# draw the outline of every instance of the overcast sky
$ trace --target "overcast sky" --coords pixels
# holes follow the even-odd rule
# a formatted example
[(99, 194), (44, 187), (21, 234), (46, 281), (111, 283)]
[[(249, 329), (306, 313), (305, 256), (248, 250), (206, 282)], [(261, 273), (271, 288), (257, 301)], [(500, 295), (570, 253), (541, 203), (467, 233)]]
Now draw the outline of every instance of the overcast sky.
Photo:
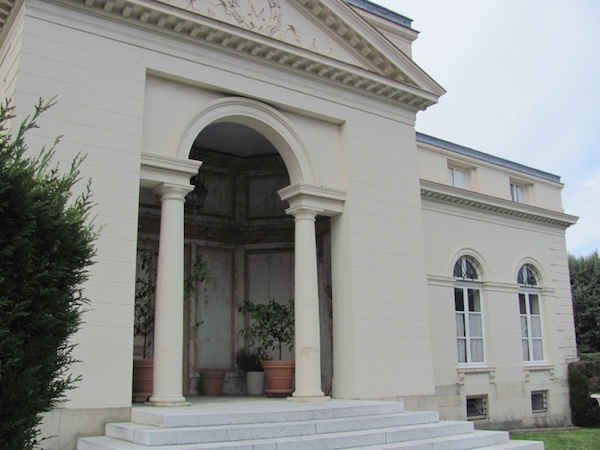
[(438, 104), (418, 114), (417, 131), (501, 157), (560, 176), (565, 186), (562, 193), (564, 211), (580, 217), (578, 223), (567, 230), (567, 249), (572, 254), (580, 257), (600, 248), (600, 0), (372, 0), (378, 4), (413, 19), (412, 27), (421, 33), (413, 46), (413, 59), (447, 91)]

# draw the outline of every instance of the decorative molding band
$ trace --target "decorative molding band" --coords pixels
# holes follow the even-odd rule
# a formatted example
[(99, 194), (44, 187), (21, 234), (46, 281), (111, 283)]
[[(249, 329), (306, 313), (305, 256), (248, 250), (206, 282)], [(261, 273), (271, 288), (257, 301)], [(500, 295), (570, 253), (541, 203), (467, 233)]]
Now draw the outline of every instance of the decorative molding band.
[(565, 229), (577, 222), (578, 218), (567, 214), (523, 204), (453, 187), (425, 180), (421, 180), (421, 197), (442, 203), (458, 205), (466, 207), (509, 217), (547, 224), (563, 228)]
[(441, 275), (427, 274), (427, 279), (428, 285), (433, 286), (452, 287), (456, 284), (456, 280), (454, 277)]
[(526, 382), (530, 381), (531, 372), (538, 372), (547, 371), (549, 380), (554, 380), (555, 376), (555, 365), (525, 365), (523, 369), (524, 373), (524, 381)]
[(300, 182), (279, 190), (278, 193), (283, 201), (288, 201), (290, 205), (290, 210), (301, 208), (316, 210), (320, 215), (331, 216), (342, 213), (346, 196), (346, 192), (342, 190), (312, 185)]
[(495, 383), (496, 371), (496, 367), (490, 367), (487, 366), (483, 367), (460, 367), (457, 369), (458, 381), (458, 385), (464, 385), (466, 380), (467, 375), (480, 374), (488, 374), (489, 381), (490, 385)]
[(509, 293), (514, 294), (518, 293), (519, 289), (519, 285), (517, 283), (495, 282), (488, 281), (484, 281), (483, 286), (484, 290), (488, 291), (501, 292), (505, 292)]
[(142, 154), (140, 178), (142, 187), (146, 187), (153, 188), (162, 183), (181, 185), (186, 187), (190, 185), (189, 181), (192, 176), (196, 175), (202, 163), (201, 161), (191, 160), (184, 160), (177, 158), (151, 154)]
[(437, 102), (439, 95), (419, 88), (413, 80), (384, 55), (374, 49), (363, 37), (343, 26), (341, 18), (318, 2), (311, 0), (300, 0), (301, 4), (314, 16), (336, 32), (339, 37), (345, 40), (368, 60), (373, 70), (363, 69), (281, 41), (267, 36), (157, 1), (149, 2), (138, 0), (59, 0), (64, 3), (116, 19), (184, 38), (205, 46), (260, 60), (264, 62), (293, 72), (311, 76), (329, 83), (398, 104), (412, 111), (424, 110)]

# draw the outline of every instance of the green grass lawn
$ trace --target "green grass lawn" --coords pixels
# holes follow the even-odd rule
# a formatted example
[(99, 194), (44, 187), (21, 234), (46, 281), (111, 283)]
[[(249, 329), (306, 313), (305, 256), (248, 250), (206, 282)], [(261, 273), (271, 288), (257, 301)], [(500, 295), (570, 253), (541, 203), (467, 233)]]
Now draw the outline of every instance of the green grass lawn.
[(544, 441), (546, 450), (600, 450), (600, 428), (596, 429), (584, 429), (544, 432), (528, 432), (510, 433), (511, 439), (520, 440), (529, 440)]

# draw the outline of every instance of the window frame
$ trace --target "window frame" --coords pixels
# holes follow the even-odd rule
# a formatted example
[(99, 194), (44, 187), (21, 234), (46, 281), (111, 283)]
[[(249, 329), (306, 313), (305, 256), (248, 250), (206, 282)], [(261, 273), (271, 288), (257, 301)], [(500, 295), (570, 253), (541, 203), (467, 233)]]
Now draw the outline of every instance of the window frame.
[[(461, 167), (454, 165), (447, 165), (448, 181), (450, 186), (462, 189), (469, 189), (469, 179), (468, 181), (469, 173), (469, 169)], [(464, 186), (458, 185), (456, 182), (455, 172), (459, 172), (464, 175)]]
[[(531, 404), (532, 414), (542, 414), (548, 412), (548, 390), (537, 390), (535, 391), (531, 391)], [(538, 396), (542, 396), (542, 408), (534, 408), (534, 396)]]
[[(485, 366), (487, 364), (486, 357), (485, 326), (484, 321), (483, 298), (482, 291), (480, 283), (465, 281), (461, 281), (454, 284), (455, 307), (454, 306), (455, 316), (456, 335), (457, 347), (457, 355), (458, 365), (461, 367)], [(479, 311), (471, 310), (470, 299), (471, 292), (477, 292)], [(474, 354), (476, 347), (473, 343), (481, 341), (481, 350), (482, 356), (481, 361), (474, 361)], [(456, 306), (456, 295), (458, 290), (462, 293), (463, 310), (458, 310)], [(459, 342), (464, 341), (465, 357), (465, 361), (461, 361), (459, 350)], [(464, 335), (459, 334), (458, 319), (458, 315), (462, 315), (462, 330)], [(473, 335), (473, 328), (480, 327), (481, 335)]]
[[(466, 397), (466, 402), (465, 406), (466, 412), (466, 417), (468, 421), (474, 420), (478, 420), (487, 419), (489, 411), (488, 402), (488, 395), (470, 395)], [(482, 405), (476, 408), (480, 410), (480, 414), (469, 414), (469, 404), (476, 401), (481, 401)]]
[[(482, 284), (480, 280), (481, 271), (479, 262), (470, 255), (463, 255), (456, 260), (453, 269), (453, 274), (455, 281), (453, 288), (454, 310), (456, 338), (457, 363), (459, 367), (487, 367), (487, 357), (485, 331), (485, 316)], [(474, 343), (480, 341), (481, 360), (474, 361), (477, 347)], [(477, 292), (478, 311), (473, 300), (473, 310), (470, 300), (475, 298), (474, 292)], [(458, 308), (458, 292), (461, 292), (462, 310)], [(473, 335), (473, 329), (480, 329), (480, 335)], [(459, 315), (460, 319), (461, 326), (459, 328)], [(464, 352), (464, 360), (461, 356)]]
[[(538, 364), (546, 362), (545, 355), (544, 343), (543, 322), (541, 310), (541, 298), (539, 290), (535, 289), (522, 287), (519, 291), (519, 312), (521, 328), (522, 355), (524, 364)], [(539, 336), (533, 336), (534, 326), (533, 324), (535, 318), (539, 321)], [(538, 314), (531, 312), (532, 295), (537, 303)], [(540, 359), (536, 359), (536, 349), (534, 343), (536, 342), (540, 344), (540, 349), (542, 354)], [(521, 310), (521, 297), (524, 296), (525, 314)], [(523, 345), (527, 341), (527, 359), (525, 359), (525, 351)], [(526, 329), (527, 333), (524, 336), (523, 319), (525, 319)]]
[[(526, 185), (514, 181), (510, 181), (510, 190), (511, 200), (516, 203), (525, 204), (527, 203), (527, 192)], [(519, 190), (522, 193), (519, 196)]]
[[(539, 272), (532, 264), (526, 263), (521, 266), (518, 272), (517, 279), (519, 286), (518, 296), (519, 304), (519, 317), (521, 333), (521, 345), (523, 363), (527, 365), (546, 364), (546, 359), (543, 326), (542, 301), (541, 290), (538, 286), (539, 280)], [(536, 346), (533, 344), (538, 342), (541, 353), (541, 358), (536, 358)], [(532, 310), (532, 300), (535, 295), (537, 313)], [(539, 336), (533, 336), (536, 326), (533, 325), (536, 320), (539, 331)], [(525, 342), (527, 346), (527, 355), (525, 355)]]

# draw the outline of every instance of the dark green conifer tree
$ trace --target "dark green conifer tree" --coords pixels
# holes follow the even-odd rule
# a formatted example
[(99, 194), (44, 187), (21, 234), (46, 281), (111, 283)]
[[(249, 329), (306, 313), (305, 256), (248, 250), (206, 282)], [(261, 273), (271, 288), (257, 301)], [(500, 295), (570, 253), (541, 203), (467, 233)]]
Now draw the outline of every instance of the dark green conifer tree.
[(88, 277), (86, 268), (91, 264), (95, 252), (93, 243), (98, 233), (89, 216), (91, 207), (89, 183), (80, 195), (74, 196), (71, 191), (80, 178), (79, 167), (83, 159), (77, 156), (67, 171), (59, 171), (52, 161), (58, 137), (50, 149), (43, 148), (37, 157), (28, 157), (25, 135), (37, 127), (36, 122), (42, 114), (52, 106), (53, 102), (40, 100), (33, 114), (24, 120), (13, 136), (8, 127), (14, 118), (14, 108), (8, 101), (0, 106), (0, 448), (14, 450), (33, 448), (39, 439), (38, 427), (42, 413), (51, 410), (65, 397), (66, 391), (74, 387), (79, 378), (69, 373), (69, 368), (75, 361), (72, 353), (74, 344), (68, 340), (78, 330), (87, 300), (84, 296), (81, 286)]
[(578, 353), (596, 353), (600, 352), (600, 257), (596, 251), (585, 257), (579, 257), (569, 256), (569, 266), (573, 303)]

